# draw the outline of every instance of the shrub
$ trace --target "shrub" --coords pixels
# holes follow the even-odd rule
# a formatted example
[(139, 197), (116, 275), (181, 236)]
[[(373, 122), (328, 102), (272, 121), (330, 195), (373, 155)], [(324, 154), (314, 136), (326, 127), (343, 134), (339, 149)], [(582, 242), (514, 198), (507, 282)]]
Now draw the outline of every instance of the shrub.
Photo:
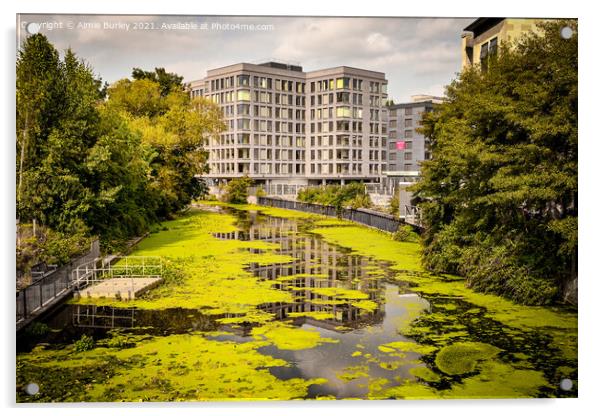
[(90, 350), (94, 348), (95, 344), (94, 339), (90, 336), (84, 334), (79, 340), (75, 341), (74, 346), (74, 350), (77, 352), (82, 352)]
[(224, 198), (225, 202), (236, 204), (243, 204), (247, 202), (248, 192), (248, 188), (252, 185), (253, 181), (249, 177), (245, 175), (244, 177), (232, 179), (227, 185), (226, 184)]
[(37, 337), (43, 336), (49, 333), (50, 331), (50, 327), (46, 324), (38, 322), (33, 322), (32, 324), (28, 326), (25, 330), (25, 334), (26, 336)]
[(397, 231), (393, 235), (392, 239), (396, 241), (407, 242), (417, 242), (419, 239), (418, 235), (415, 233), (410, 225), (400, 225)]
[(397, 216), (399, 215), (399, 189), (400, 188), (396, 187), (391, 199), (388, 211), (389, 214)]
[(318, 187), (312, 187), (303, 189), (298, 193), (297, 198), (300, 201), (332, 206), (340, 209), (344, 207), (359, 208), (370, 208), (372, 204), (369, 196), (366, 192), (364, 184), (359, 183), (352, 183), (345, 185), (330, 185)]

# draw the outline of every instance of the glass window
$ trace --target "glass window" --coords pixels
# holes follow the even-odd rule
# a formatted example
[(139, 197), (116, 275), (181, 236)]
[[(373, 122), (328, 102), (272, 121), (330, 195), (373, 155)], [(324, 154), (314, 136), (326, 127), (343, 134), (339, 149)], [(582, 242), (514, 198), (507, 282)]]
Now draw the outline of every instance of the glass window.
[(337, 107), (336, 112), (336, 116), (339, 117), (351, 117), (351, 111), (350, 107), (344, 106), (346, 107)]
[(237, 114), (240, 115), (249, 115), (250, 111), (250, 105), (248, 104), (238, 104), (237, 107)]
[(250, 101), (251, 97), (250, 92), (249, 90), (238, 90), (237, 93), (237, 100), (240, 101)]
[(248, 119), (237, 119), (237, 128), (241, 130), (249, 130), (250, 128), (250, 120)]
[(495, 56), (497, 53), (497, 36), (496, 38), (492, 38), (489, 43), (489, 47), (488, 54), (490, 56)]

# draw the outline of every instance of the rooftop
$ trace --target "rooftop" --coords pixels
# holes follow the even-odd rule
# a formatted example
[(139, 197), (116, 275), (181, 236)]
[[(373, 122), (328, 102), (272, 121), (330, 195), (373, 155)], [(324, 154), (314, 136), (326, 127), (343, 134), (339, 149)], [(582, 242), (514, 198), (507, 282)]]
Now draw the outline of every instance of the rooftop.
[(482, 18), (478, 18), (462, 30), (469, 32), (472, 32), (475, 37), (479, 35), (497, 24), (504, 20), (506, 18), (484, 18), (480, 17)]

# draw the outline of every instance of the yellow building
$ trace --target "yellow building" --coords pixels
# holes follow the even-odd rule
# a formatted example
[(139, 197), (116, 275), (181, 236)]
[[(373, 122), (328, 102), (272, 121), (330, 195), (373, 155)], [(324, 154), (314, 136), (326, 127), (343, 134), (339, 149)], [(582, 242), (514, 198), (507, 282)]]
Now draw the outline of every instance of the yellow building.
[(536, 24), (545, 20), (544, 19), (524, 18), (478, 18), (465, 28), (462, 37), (462, 68), (472, 65), (481, 65), (482, 68), (486, 69), (488, 57), (497, 54), (498, 46), (503, 43), (509, 43), (520, 37), (525, 32), (537, 30)]

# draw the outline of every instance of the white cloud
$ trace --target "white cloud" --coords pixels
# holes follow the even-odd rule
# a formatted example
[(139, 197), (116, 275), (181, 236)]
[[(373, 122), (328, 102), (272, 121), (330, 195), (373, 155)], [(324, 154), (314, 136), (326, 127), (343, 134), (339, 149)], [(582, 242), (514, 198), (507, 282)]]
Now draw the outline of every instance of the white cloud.
[(384, 72), (389, 80), (389, 91), (392, 98), (399, 99), (415, 93), (423, 93), (434, 85), (446, 85), (460, 68), (460, 37), (462, 29), (470, 20), (462, 19), (364, 18), (250, 17), (154, 16), (85, 16), (54, 15), (37, 17), (45, 20), (62, 19), (94, 21), (168, 23), (187, 21), (203, 22), (273, 24), (274, 31), (192, 31), (178, 30), (120, 31), (100, 30), (47, 32), (49, 38), (60, 51), (71, 46), (78, 55), (86, 59), (103, 78), (110, 82), (130, 75), (134, 66), (150, 69), (160, 66), (183, 75), (187, 81), (204, 77), (206, 70), (239, 62), (255, 62), (266, 57), (299, 63), (307, 70), (343, 65), (359, 67)]

